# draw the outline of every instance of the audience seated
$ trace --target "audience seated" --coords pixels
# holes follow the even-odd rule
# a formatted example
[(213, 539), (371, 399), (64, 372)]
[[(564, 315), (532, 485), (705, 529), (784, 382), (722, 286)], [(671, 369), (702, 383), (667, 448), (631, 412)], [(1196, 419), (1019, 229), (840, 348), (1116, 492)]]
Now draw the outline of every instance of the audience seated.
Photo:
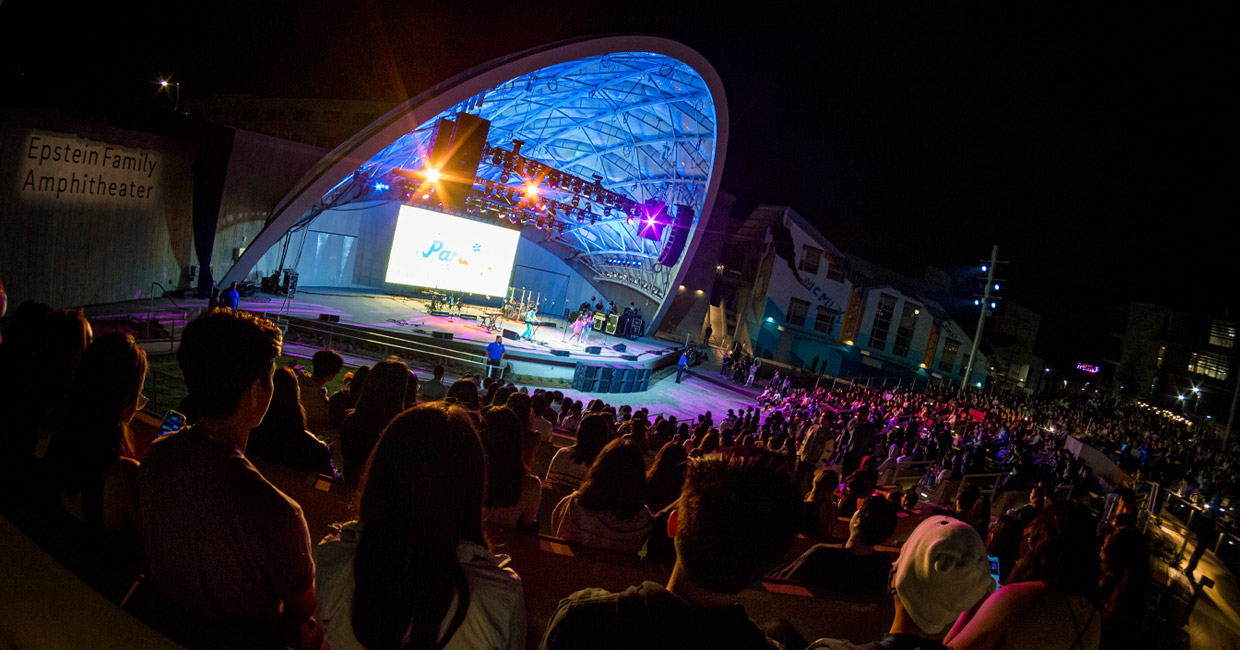
[(550, 462), (546, 477), (547, 483), (578, 489), (599, 452), (612, 438), (610, 424), (604, 416), (595, 414), (583, 419), (577, 433), (575, 444), (570, 447), (558, 449)]
[(482, 438), (486, 453), (487, 473), (488, 478), (484, 512), (485, 521), (488, 525), (502, 528), (516, 528), (537, 531), (538, 515), (542, 494), (542, 486), (539, 479), (527, 472), (522, 457), (522, 429), (518, 416), (507, 406), (492, 406), (485, 411)]
[(1009, 582), (975, 608), (963, 614), (944, 640), (954, 650), (1046, 648), (1079, 648), (1083, 650), (1099, 649), (1102, 625), (1097, 602), (1099, 566), (1099, 551), (1095, 535), (1096, 524), (1092, 515), (1084, 505), (1066, 501), (1047, 507), (1034, 521), (1030, 548), (1009, 576)]
[(551, 442), (554, 425), (549, 420), (545, 418), (547, 408), (546, 403), (546, 399), (542, 393), (536, 393), (530, 398), (532, 414), (531, 419), (531, 428), (539, 434), (539, 438), (544, 442)]
[(434, 366), (431, 379), (420, 384), (419, 389), (422, 400), (427, 402), (443, 399), (447, 393), (447, 387), (443, 383), (445, 369), (443, 365), (438, 364)]
[(295, 372), (288, 368), (277, 368), (273, 376), (273, 392), (270, 404), (261, 424), (251, 432), (246, 450), (248, 456), (310, 472), (333, 476), (336, 471), (332, 459), (332, 449), (323, 441), (307, 430), (307, 420), (304, 408), (299, 397), (299, 383)]
[(116, 332), (100, 336), (87, 347), (77, 366), (45, 457), (50, 467), (56, 491), (56, 500), (63, 511), (84, 525), (89, 547), (83, 564), (74, 568), (90, 582), (107, 593), (127, 578), (132, 581), (141, 563), (141, 550), (136, 527), (138, 502), (137, 485), (138, 464), (129, 424), (147, 401), (142, 393), (147, 367), (147, 356), (130, 335)]
[(791, 475), (785, 471), (782, 461), (758, 450), (734, 447), (690, 462), (679, 505), (666, 526), (675, 540), (676, 560), (666, 586), (648, 581), (617, 594), (590, 588), (564, 598), (548, 626), (540, 646), (544, 650), (581, 649), (674, 648), (688, 650), (700, 648), (774, 648), (734, 598), (780, 560), (790, 544), (796, 528), (798, 493)]
[(1099, 587), (1099, 594), (1102, 624), (1101, 643), (1103, 650), (1117, 650), (1140, 647), (1145, 631), (1145, 590), (1149, 580), (1150, 547), (1145, 537), (1137, 528), (1130, 526), (1121, 526), (1108, 531), (1101, 544)]
[(688, 457), (683, 447), (669, 442), (659, 450), (653, 463), (647, 472), (644, 498), (647, 506), (651, 512), (659, 512), (678, 499), (683, 485), (685, 468)]
[(579, 489), (562, 500), (553, 511), (552, 524), (556, 537), (588, 546), (628, 553), (638, 553), (649, 534), (653, 519), (643, 500), (645, 481), (645, 469), (643, 456), (635, 444), (622, 438), (609, 442), (599, 454)]
[(328, 402), (329, 414), (332, 422), (337, 423), (342, 422), (350, 410), (355, 408), (359, 397), (364, 388), (366, 379), (371, 369), (370, 365), (362, 365), (356, 371), (346, 374), (341, 388), (331, 395)]
[(404, 399), (409, 373), (407, 366), (402, 361), (388, 360), (376, 364), (368, 375), (365, 386), (358, 400), (356, 409), (346, 417), (341, 426), (340, 437), (343, 478), (354, 485), (359, 481), (361, 472), (383, 428), (403, 409)]
[(810, 645), (810, 650), (947, 650), (940, 640), (960, 615), (996, 589), (990, 573), (986, 550), (981, 539), (972, 528), (965, 523), (946, 516), (936, 516), (922, 522), (911, 534), (896, 563), (891, 583), (894, 593), (895, 616), (889, 632), (881, 640), (857, 645), (842, 640), (822, 639)]
[(833, 541), (833, 531), (838, 515), (837, 498), (835, 492), (839, 486), (838, 474), (832, 469), (816, 471), (810, 491), (804, 499), (800, 532), (829, 541)]
[(454, 403), (476, 414), (481, 412), (482, 406), (479, 395), (477, 383), (472, 379), (463, 377), (455, 381), (449, 386), (446, 397), (451, 399)]
[(521, 649), (526, 641), (525, 609), (520, 578), (489, 550), (481, 526), (485, 469), (483, 450), (468, 414), (460, 407), (441, 402), (416, 407), (398, 415), (385, 429), (363, 473), (358, 519), (343, 526), (339, 535), (324, 541), (314, 552), (318, 573), (319, 610), (330, 646), (336, 650), (363, 650), (370, 648)]
[(874, 549), (893, 535), (897, 522), (896, 508), (886, 499), (872, 496), (851, 518), (849, 538), (845, 544), (818, 544), (808, 550), (801, 556), (773, 575), (778, 578), (797, 581), (835, 591), (850, 593), (884, 593), (888, 588), (888, 577), (893, 563), (889, 554)]
[(146, 551), (150, 585), (190, 614), (219, 624), (258, 643), (271, 646), (317, 647), (317, 627), (314, 623), (314, 570), (307, 527), (300, 506), (268, 483), (243, 455), (250, 431), (260, 424), (271, 398), (274, 362), (281, 352), (281, 332), (274, 324), (253, 314), (217, 308), (202, 314), (185, 328), (177, 355), (188, 389), (201, 409), (199, 422), (154, 442), (138, 471), (138, 529)]
[(323, 349), (315, 352), (312, 358), (313, 371), (311, 375), (299, 370), (297, 376), (300, 392), (300, 401), (305, 410), (307, 423), (314, 429), (331, 422), (326, 384), (334, 379), (343, 367), (343, 358), (336, 351)]

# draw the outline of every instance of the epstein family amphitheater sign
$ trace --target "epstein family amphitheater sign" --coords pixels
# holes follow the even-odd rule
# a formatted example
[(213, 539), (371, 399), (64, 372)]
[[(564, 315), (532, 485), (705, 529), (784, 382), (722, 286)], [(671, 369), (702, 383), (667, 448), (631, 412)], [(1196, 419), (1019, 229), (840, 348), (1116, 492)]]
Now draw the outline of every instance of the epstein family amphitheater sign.
[(129, 148), (58, 133), (31, 132), (22, 151), (22, 171), (20, 175), (20, 195), (24, 197), (55, 200), (70, 199), (78, 201), (96, 199), (142, 203), (152, 200), (159, 177), (156, 172), (162, 170), (158, 153)]

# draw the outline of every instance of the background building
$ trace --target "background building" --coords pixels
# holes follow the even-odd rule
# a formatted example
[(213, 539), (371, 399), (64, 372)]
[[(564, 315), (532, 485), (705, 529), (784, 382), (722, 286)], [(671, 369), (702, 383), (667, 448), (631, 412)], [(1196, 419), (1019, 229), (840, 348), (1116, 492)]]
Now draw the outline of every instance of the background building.
[(1217, 421), (1228, 418), (1236, 386), (1235, 368), (1237, 364), (1236, 324), (1233, 320), (1177, 311), (1164, 306), (1145, 303), (1132, 303), (1128, 306), (1124, 332), (1121, 337), (1120, 354), (1113, 382), (1113, 393), (1145, 399), (1158, 406)]
[(190, 114), (209, 122), (315, 146), (324, 149), (332, 149), (369, 125), (391, 108), (390, 103), (373, 101), (279, 98), (267, 98), (248, 95), (220, 95), (203, 98), (187, 99), (182, 103)]
[[(708, 319), (715, 333), (724, 333), (721, 345), (796, 368), (810, 369), (821, 374), (848, 377), (880, 377), (961, 382), (972, 342), (961, 326), (937, 303), (920, 295), (913, 281), (842, 252), (796, 212), (787, 206), (762, 205), (755, 209), (735, 231), (720, 255)], [(969, 383), (984, 385), (988, 364), (980, 351)]]

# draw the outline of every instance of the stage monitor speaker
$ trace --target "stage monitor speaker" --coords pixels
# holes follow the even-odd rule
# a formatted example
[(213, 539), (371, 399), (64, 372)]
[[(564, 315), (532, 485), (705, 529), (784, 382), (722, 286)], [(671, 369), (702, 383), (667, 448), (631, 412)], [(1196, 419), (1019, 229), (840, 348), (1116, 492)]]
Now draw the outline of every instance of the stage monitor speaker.
[(602, 348), (601, 346), (589, 346), (585, 348), (585, 353), (593, 355), (600, 355)]
[(627, 348), (626, 344), (622, 343), (619, 343), (612, 346), (612, 349), (617, 352), (621, 352), (621, 353), (625, 352)]
[(551, 354), (555, 356), (566, 357), (570, 356), (570, 350), (560, 350), (552, 349)]
[(339, 314), (319, 314), (319, 320), (325, 322), (329, 322), (334, 323), (339, 322), (340, 318)]
[(431, 334), (432, 338), (446, 340), (453, 340), (454, 336), (453, 332), (448, 332), (432, 331)]
[(639, 357), (636, 355), (626, 354), (622, 354), (620, 357), (626, 361), (638, 361)]
[(513, 340), (519, 340), (520, 334), (514, 330), (504, 329), (502, 334), (503, 338)]
[(446, 310), (436, 309), (429, 309), (428, 312), (429, 315), (440, 317), (449, 317), (453, 315), (450, 311)]
[(678, 262), (688, 239), (689, 233), (693, 226), (694, 210), (688, 206), (677, 204), (675, 221), (671, 224), (672, 230), (659, 256), (659, 263), (664, 266), (671, 267)]

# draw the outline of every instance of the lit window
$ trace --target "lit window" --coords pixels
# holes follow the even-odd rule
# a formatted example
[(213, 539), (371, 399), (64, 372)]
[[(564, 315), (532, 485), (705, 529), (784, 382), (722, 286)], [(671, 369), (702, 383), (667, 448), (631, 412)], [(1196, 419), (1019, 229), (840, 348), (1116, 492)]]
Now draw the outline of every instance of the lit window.
[(1225, 356), (1216, 354), (1192, 352), (1189, 357), (1187, 372), (1225, 381), (1229, 371), (1229, 360)]
[(906, 302), (903, 308), (901, 317), (897, 331), (893, 352), (897, 356), (902, 358), (907, 357), (910, 349), (911, 339), (916, 323), (916, 318), (919, 312), (920, 307), (911, 303)]
[(818, 306), (814, 327), (815, 331), (830, 334), (834, 323), (835, 318), (838, 314), (837, 311)]
[(1235, 328), (1226, 324), (1218, 323), (1212, 324), (1209, 336), (1209, 344), (1230, 349), (1234, 347), (1235, 335)]
[(960, 342), (950, 338), (945, 341), (942, 355), (939, 366), (939, 369), (946, 372), (952, 372), (954, 367), (956, 357), (959, 350)]

